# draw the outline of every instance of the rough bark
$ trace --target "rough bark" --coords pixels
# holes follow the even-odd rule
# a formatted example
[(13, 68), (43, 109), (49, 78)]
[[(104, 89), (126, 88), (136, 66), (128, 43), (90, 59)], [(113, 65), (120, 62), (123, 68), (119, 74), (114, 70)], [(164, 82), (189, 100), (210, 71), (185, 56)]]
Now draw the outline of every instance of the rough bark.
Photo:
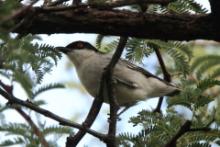
[[(13, 31), (19, 33), (24, 33), (41, 34), (68, 33), (94, 33), (106, 35), (125, 36), (129, 36), (133, 37), (154, 39), (169, 40), (186, 40), (203, 39), (220, 40), (220, 33), (219, 28), (215, 23), (219, 21), (209, 15), (171, 14), (162, 15), (158, 14), (146, 14), (121, 10), (100, 10), (89, 8), (72, 8), (72, 10), (64, 8), (50, 8), (46, 9), (42, 8), (34, 8), (30, 11), (34, 13), (31, 21), (19, 26)], [(24, 19), (26, 14), (23, 14), (15, 19), (17, 23)]]

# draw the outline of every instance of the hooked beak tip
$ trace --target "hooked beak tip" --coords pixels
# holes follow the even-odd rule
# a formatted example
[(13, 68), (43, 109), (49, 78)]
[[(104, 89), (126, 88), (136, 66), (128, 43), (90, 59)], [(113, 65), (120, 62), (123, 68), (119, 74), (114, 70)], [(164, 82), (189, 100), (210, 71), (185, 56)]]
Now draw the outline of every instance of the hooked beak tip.
[(55, 49), (66, 54), (67, 53), (69, 52), (69, 49), (65, 47), (56, 47)]

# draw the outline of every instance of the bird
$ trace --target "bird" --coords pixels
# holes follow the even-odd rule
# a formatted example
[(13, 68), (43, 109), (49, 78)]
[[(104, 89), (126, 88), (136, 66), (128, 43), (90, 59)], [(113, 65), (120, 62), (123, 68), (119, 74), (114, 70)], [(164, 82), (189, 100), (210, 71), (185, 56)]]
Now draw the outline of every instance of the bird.
[[(127, 108), (136, 104), (137, 102), (146, 100), (147, 99), (155, 97), (167, 96), (171, 96), (179, 93), (181, 89), (173, 84), (166, 81), (158, 77), (146, 70), (141, 67), (134, 64), (124, 59), (120, 58), (113, 70), (112, 79), (114, 94), (120, 107), (121, 106)], [(67, 55), (68, 57), (75, 66), (77, 74), (82, 84), (91, 96), (96, 97), (98, 94), (102, 75), (106, 67), (110, 62), (112, 58), (113, 54), (111, 53), (105, 53), (101, 52), (88, 42), (82, 41), (76, 41), (71, 43), (64, 47), (56, 47), (57, 50)], [(104, 96), (104, 103), (109, 103), (107, 96)]]

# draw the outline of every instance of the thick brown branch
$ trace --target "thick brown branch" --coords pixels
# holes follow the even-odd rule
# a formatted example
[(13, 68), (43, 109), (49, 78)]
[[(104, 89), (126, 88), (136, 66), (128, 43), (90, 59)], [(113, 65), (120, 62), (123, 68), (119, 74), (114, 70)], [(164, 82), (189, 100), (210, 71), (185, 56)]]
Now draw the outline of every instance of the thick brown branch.
[(12, 95), (9, 94), (0, 88), (0, 95), (1, 95), (11, 103), (20, 104), (18, 105), (24, 106), (41, 114), (47, 117), (57, 121), (62, 125), (73, 127), (75, 128), (84, 130), (94, 136), (100, 139), (100, 140), (104, 140), (102, 139), (105, 138), (105, 135), (102, 134), (90, 129), (86, 128), (83, 126), (77, 123), (73, 122), (70, 121), (55, 114), (49, 111), (34, 105), (35, 104), (29, 103), (31, 102), (21, 100), (17, 98)]
[[(155, 39), (168, 40), (186, 40), (201, 39), (205, 39), (220, 40), (220, 31), (218, 31), (218, 27), (214, 25), (216, 20), (208, 15), (199, 15), (177, 14), (166, 14), (162, 15), (156, 14), (146, 14), (127, 11), (121, 10), (99, 10), (88, 8), (77, 8), (70, 10), (63, 11), (65, 10), (62, 7), (62, 11), (53, 12), (50, 8), (41, 8), (34, 8), (31, 10), (37, 12), (31, 23), (26, 27), (27, 25), (20, 26), (13, 32), (22, 33), (25, 29), (28, 33), (39, 34), (69, 33), (94, 33), (106, 35), (127, 36), (143, 38)], [(25, 16), (23, 13), (23, 16), (13, 20), (17, 23)]]

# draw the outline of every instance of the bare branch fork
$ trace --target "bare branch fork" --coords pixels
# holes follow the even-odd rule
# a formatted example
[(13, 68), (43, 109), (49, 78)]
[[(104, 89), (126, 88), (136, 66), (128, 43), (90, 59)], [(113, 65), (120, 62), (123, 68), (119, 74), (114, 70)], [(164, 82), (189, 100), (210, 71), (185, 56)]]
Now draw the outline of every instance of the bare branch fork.
[[(168, 81), (166, 82), (171, 82), (171, 77), (168, 71), (167, 70), (161, 54), (159, 48), (155, 47), (157, 48), (154, 49), (159, 62), (160, 66), (161, 67), (164, 78), (164, 80)], [(158, 102), (157, 106), (154, 111), (155, 112), (161, 113), (161, 108), (164, 97), (160, 97)]]
[[(20, 106), (17, 106), (13, 108), (27, 121), (27, 122), (31, 127), (32, 128), (35, 135), (38, 136), (39, 139), (41, 143), (44, 147), (49, 147), (49, 145), (40, 129), (38, 127), (34, 122), (30, 116), (27, 116), (29, 115), (25, 113)], [(4, 84), (1, 80), (0, 82), (0, 86), (4, 88), (5, 90), (6, 88), (6, 91), (12, 95), (13, 95), (12, 90), (13, 90), (13, 86), (11, 86)]]
[[(102, 136), (101, 140), (102, 140), (107, 143), (107, 146), (111, 147), (115, 147), (116, 145), (116, 136), (115, 138), (116, 130), (117, 115), (118, 107), (117, 102), (114, 96), (114, 94), (112, 84), (112, 74), (114, 67), (118, 61), (123, 51), (125, 45), (127, 41), (127, 38), (121, 37), (117, 48), (114, 54), (110, 63), (109, 64), (106, 68), (102, 76), (100, 86), (99, 93), (97, 97), (95, 99), (85, 120), (83, 123), (83, 126), (89, 129), (95, 120), (101, 108), (103, 102), (104, 92), (107, 92), (108, 94), (110, 106), (110, 111), (109, 128), (108, 135)], [(86, 130), (82, 129), (80, 129), (77, 133), (77, 134), (73, 136), (69, 136), (67, 139), (66, 146), (69, 147), (76, 146), (80, 141), (86, 133)]]
[(176, 143), (178, 139), (186, 133), (189, 132), (203, 131), (204, 132), (211, 131), (210, 125), (212, 124), (214, 120), (211, 120), (205, 127), (199, 128), (191, 128), (192, 124), (193, 123), (189, 120), (186, 120), (183, 125), (182, 125), (178, 131), (169, 141), (164, 147), (176, 147)]
[(115, 65), (116, 65), (120, 58), (125, 46), (127, 42), (128, 37), (120, 37), (119, 43), (115, 52), (110, 63), (109, 64), (106, 69), (106, 73), (105, 71), (106, 77), (107, 91), (109, 99), (110, 107), (110, 116), (109, 123), (108, 138), (107, 143), (106, 141), (108, 147), (116, 147), (116, 130), (117, 118), (117, 114), (119, 107), (117, 100), (115, 97), (114, 92), (114, 90), (112, 86), (112, 76)]
[[(178, 131), (168, 142), (164, 147), (176, 147), (177, 140), (186, 133), (188, 132), (201, 131), (209, 131), (212, 129), (209, 126), (213, 123), (214, 119), (210, 121), (205, 127), (201, 128), (191, 128), (192, 122), (188, 120), (187, 119), (183, 125), (182, 125)], [(209, 0), (211, 7), (211, 17), (216, 20), (214, 24), (215, 26), (219, 26), (220, 22), (219, 20), (220, 14), (220, 8), (219, 10), (220, 5), (220, 1), (218, 0)], [(165, 71), (164, 77), (165, 77), (166, 73), (169, 73), (164, 70), (163, 70), (162, 65), (161, 67), (163, 71), (163, 74), (164, 72)], [(158, 54), (156, 50), (154, 51)], [(158, 58), (160, 55), (159, 53), (159, 55)]]
[(50, 118), (57, 121), (58, 122), (62, 125), (84, 130), (90, 134), (102, 140), (103, 136), (104, 135), (93, 130), (86, 128), (83, 126), (77, 123), (70, 121), (55, 114), (45, 109), (39, 107), (33, 104), (28, 101), (24, 101), (20, 99), (19, 99), (12, 95), (7, 92), (1, 88), (0, 89), (0, 95), (1, 95), (6, 99), (12, 104), (18, 104), (18, 105), (26, 107), (39, 113), (45, 116), (46, 117)]
[[(199, 38), (206, 39), (219, 40), (220, 38), (218, 23), (219, 25), (220, 9), (219, 11), (220, 2), (217, 0), (210, 0), (211, 8), (212, 12), (211, 15), (182, 15), (173, 14), (165, 15), (143, 14), (121, 10), (105, 10), (101, 11), (96, 9), (87, 8), (88, 5), (77, 5), (66, 7), (49, 7), (50, 6), (55, 6), (69, 0), (58, 0), (51, 4), (44, 4), (48, 7), (39, 8), (40, 7), (35, 8), (31, 7), (34, 3), (29, 6), (19, 10), (14, 15), (7, 17), (4, 22), (10, 19), (14, 19), (19, 25), (12, 31), (20, 33), (27, 29), (27, 33), (39, 34), (41, 33), (45, 34), (58, 33), (74, 33), (78, 32), (91, 33), (99, 33), (105, 35), (130, 36), (144, 38), (148, 38), (170, 40), (190, 40)], [(115, 138), (117, 118), (117, 112), (118, 108), (116, 99), (114, 97), (114, 92), (112, 88), (111, 79), (112, 71), (120, 56), (127, 38), (120, 38), (120, 42), (112, 60), (103, 75), (100, 86), (100, 91), (91, 108), (87, 118), (82, 125), (72, 122), (44, 109), (38, 107), (27, 101), (20, 100), (1, 88), (0, 89), (0, 94), (11, 103), (15, 103), (33, 110), (45, 116), (53, 119), (57, 121), (62, 125), (70, 126), (79, 129), (79, 132), (74, 136), (68, 137), (66, 145), (71, 146), (78, 143), (85, 134), (85, 133), (89, 133), (107, 143), (108, 146), (116, 146)], [(103, 101), (103, 94), (104, 90), (102, 87), (108, 88), (107, 94), (108, 93), (110, 105), (110, 118), (108, 135), (102, 134), (90, 129), (91, 126), (99, 112)], [(188, 131), (210, 130), (207, 128), (190, 129), (191, 125), (191, 121), (186, 121), (182, 126), (174, 137), (168, 142), (166, 146), (176, 146), (176, 140)], [(167, 72), (159, 51), (155, 50), (164, 75), (165, 80), (169, 81), (170, 77), (168, 72)], [(22, 22), (26, 17), (27, 11), (36, 12), (36, 15), (32, 22), (28, 25), (28, 29)], [(121, 4), (112, 3), (105, 9), (126, 5), (133, 0), (127, 0), (127, 3)], [(19, 108), (17, 111), (26, 119), (31, 126), (31, 120)], [(90, 6), (98, 8), (100, 6), (93, 5)], [(140, 4), (140, 0), (136, 0), (138, 5)], [(91, 21), (87, 18), (95, 18)], [(158, 108), (159, 110), (162, 104), (159, 104)], [(118, 23), (118, 18), (120, 18), (120, 23)], [(126, 2), (122, 0), (118, 0), (121, 2)], [(95, 24), (97, 27), (93, 28)]]

